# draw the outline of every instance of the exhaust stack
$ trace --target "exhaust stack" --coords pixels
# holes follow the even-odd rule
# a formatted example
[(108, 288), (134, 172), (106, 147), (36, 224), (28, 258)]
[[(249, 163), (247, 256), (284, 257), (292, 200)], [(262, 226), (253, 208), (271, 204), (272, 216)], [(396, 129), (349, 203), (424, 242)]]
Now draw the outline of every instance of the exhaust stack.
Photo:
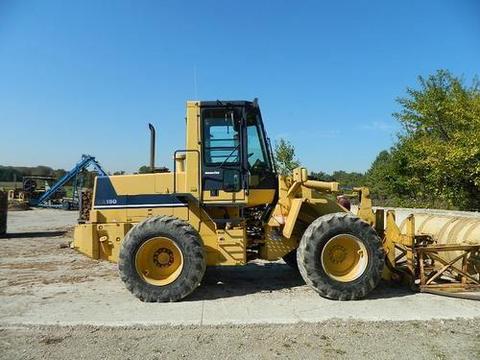
[(153, 173), (155, 170), (155, 149), (156, 133), (155, 128), (150, 122), (148, 125), (149, 127), (151, 136), (150, 137), (150, 171)]

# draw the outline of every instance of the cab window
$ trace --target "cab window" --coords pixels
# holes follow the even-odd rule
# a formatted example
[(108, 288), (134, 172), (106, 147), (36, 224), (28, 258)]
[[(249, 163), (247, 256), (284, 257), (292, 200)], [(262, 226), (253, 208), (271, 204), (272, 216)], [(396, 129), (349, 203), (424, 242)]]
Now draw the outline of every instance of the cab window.
[(265, 153), (262, 144), (260, 140), (260, 134), (258, 126), (254, 124), (247, 127), (248, 147), (247, 145), (248, 151), (248, 163), (250, 169), (255, 169), (261, 167), (265, 167), (266, 165)]
[(204, 112), (204, 120), (203, 124), (204, 128), (204, 159), (206, 165), (235, 165), (239, 164), (239, 150), (240, 152), (238, 127), (233, 113), (223, 110), (208, 110)]

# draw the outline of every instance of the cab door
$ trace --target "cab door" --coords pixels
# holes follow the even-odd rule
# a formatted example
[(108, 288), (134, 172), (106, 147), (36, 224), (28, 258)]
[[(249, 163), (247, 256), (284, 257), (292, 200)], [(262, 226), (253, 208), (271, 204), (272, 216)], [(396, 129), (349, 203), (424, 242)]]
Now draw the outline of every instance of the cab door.
[(246, 202), (246, 173), (244, 164), (244, 156), (246, 133), (244, 122), (245, 122), (243, 108), (239, 107), (225, 108), (227, 107), (221, 107), (217, 108), (206, 108), (201, 110), (203, 147), (202, 186), (202, 199), (204, 203), (211, 204), (240, 204)]

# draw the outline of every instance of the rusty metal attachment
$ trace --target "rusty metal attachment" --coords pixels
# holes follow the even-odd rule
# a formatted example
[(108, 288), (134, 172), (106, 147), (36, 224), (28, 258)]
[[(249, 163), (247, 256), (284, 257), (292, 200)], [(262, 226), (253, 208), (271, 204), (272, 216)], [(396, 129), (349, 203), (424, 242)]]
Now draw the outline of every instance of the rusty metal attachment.
[[(421, 218), (421, 226), (416, 226), (417, 216), (411, 215), (405, 219), (399, 228), (395, 221), (395, 213), (387, 210), (384, 244), (387, 254), (387, 269), (384, 273), (385, 279), (402, 280), (414, 288), (422, 292), (480, 300), (480, 294), (471, 292), (480, 290), (480, 240), (469, 237), (467, 242), (465, 236), (457, 239), (450, 236), (447, 242), (444, 234), (445, 228), (441, 231), (436, 233), (432, 227), (429, 233), (418, 229), (424, 229), (425, 221)], [(476, 221), (471, 221), (472, 227), (476, 227)], [(448, 224), (452, 224), (455, 220), (450, 220)], [(438, 237), (439, 232), (443, 237)], [(457, 220), (463, 222), (467, 220)]]

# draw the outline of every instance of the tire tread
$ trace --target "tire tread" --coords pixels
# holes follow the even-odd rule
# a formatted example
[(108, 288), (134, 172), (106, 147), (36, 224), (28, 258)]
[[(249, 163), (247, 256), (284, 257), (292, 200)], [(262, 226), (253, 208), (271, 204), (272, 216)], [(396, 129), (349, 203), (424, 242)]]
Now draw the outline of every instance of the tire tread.
[[(375, 288), (379, 283), (384, 266), (384, 260), (385, 256), (381, 240), (375, 231), (365, 222), (359, 218), (349, 213), (334, 213), (322, 216), (312, 222), (303, 235), (297, 250), (297, 260), (300, 273), (307, 284), (323, 297), (339, 300), (353, 300), (363, 298)], [(346, 231), (354, 235), (363, 240), (369, 252), (369, 263), (364, 273), (357, 279), (349, 283), (344, 283), (331, 279), (324, 271), (321, 265), (315, 255), (316, 250), (325, 245), (328, 240), (337, 233), (341, 233)]]
[[(168, 302), (177, 301), (189, 295), (199, 284), (203, 277), (206, 268), (203, 250), (203, 243), (197, 231), (189, 224), (184, 221), (172, 216), (158, 216), (148, 218), (135, 226), (128, 232), (124, 239), (120, 250), (118, 266), (120, 277), (128, 290), (141, 300), (147, 302)], [(177, 243), (182, 251), (184, 260), (182, 272), (179, 277), (173, 283), (163, 286), (154, 286), (143, 281), (136, 271), (135, 266), (135, 257), (136, 251), (143, 242), (155, 236), (167, 236)]]

